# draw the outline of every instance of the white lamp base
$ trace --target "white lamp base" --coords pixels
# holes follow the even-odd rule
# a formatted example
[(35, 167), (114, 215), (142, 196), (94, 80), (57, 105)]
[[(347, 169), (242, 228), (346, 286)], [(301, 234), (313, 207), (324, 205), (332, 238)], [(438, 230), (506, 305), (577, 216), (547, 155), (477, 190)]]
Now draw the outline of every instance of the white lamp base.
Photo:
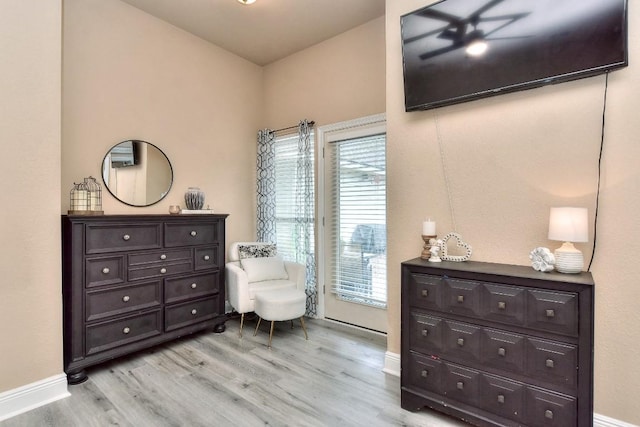
[(574, 246), (571, 242), (564, 242), (560, 248), (556, 249), (554, 253), (555, 259), (555, 268), (558, 272), (565, 273), (578, 273), (582, 272), (584, 264), (583, 254), (577, 249)]

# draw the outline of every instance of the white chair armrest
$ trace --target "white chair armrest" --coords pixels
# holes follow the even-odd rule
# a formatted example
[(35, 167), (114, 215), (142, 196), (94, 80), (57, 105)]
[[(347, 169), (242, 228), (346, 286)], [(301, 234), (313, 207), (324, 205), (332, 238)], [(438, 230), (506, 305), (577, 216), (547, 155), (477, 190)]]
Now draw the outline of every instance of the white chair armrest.
[(247, 274), (241, 267), (232, 263), (227, 263), (225, 266), (225, 273), (227, 298), (231, 306), (239, 313), (244, 313), (253, 311), (253, 305), (249, 295), (249, 287)]
[(285, 261), (284, 263), (288, 276), (291, 281), (295, 282), (297, 289), (304, 291), (306, 290), (306, 266), (302, 264), (293, 262)]

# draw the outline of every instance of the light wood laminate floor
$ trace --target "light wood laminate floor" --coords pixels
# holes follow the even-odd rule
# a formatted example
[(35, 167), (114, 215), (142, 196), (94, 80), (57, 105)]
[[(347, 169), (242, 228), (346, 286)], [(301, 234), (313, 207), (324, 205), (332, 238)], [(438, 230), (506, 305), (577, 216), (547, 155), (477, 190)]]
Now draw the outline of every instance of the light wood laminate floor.
[(383, 336), (363, 332), (320, 320), (307, 320), (309, 340), (305, 340), (298, 321), (292, 330), (288, 322), (277, 322), (271, 350), (267, 346), (269, 325), (263, 323), (257, 336), (253, 336), (254, 321), (246, 322), (243, 339), (239, 337), (239, 319), (232, 319), (227, 322), (227, 331), (221, 334), (202, 333), (104, 364), (89, 370), (89, 380), (82, 384), (69, 387), (71, 396), (0, 423), (0, 427), (83, 426), (240, 426), (403, 426), (454, 427), (466, 425), (452, 419), (426, 410), (415, 413), (400, 408), (400, 379), (382, 372), (386, 344)]

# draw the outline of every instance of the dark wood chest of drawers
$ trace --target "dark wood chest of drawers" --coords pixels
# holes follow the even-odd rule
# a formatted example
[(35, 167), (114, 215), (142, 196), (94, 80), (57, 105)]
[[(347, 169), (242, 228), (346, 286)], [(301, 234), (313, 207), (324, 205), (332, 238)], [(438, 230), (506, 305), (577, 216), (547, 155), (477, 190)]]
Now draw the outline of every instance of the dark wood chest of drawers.
[(210, 328), (218, 332), (224, 331), (224, 281), (225, 215), (109, 215), (105, 216), (62, 216), (63, 266), (63, 288), (64, 368), (70, 384), (82, 382), (87, 379), (84, 368), (188, 334)]
[(452, 262), (432, 263), (419, 258), (402, 263), (401, 395), (403, 408), (415, 411), (426, 406), (480, 426), (533, 426), (584, 427), (593, 425), (593, 300), (594, 284), (590, 273), (570, 274), (538, 272), (529, 267), (475, 262), (456, 263)]

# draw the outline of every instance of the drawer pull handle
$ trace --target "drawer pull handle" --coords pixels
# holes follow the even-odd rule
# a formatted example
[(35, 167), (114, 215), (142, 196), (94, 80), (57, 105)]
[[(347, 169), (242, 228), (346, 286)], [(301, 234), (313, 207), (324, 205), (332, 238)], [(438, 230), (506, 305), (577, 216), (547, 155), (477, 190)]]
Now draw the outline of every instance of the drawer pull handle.
[(425, 378), (428, 377), (428, 371), (426, 370), (422, 370), (421, 373), (421, 377)]
[(192, 289), (196, 289), (197, 288), (197, 284), (196, 283), (192, 283), (191, 286)]
[(428, 335), (428, 331), (427, 329), (423, 329), (422, 332), (422, 336), (425, 337)]
[(130, 300), (130, 296), (126, 295), (124, 297), (123, 295), (122, 301), (124, 302), (128, 302)]
[(459, 303), (463, 303), (464, 301), (464, 295), (458, 295), (457, 298), (457, 302)]
[(506, 356), (506, 349), (502, 347), (501, 346), (498, 350), (498, 355), (503, 357)]
[(104, 267), (102, 270), (102, 273), (105, 274), (109, 274), (110, 270), (108, 267)]
[(503, 404), (505, 403), (505, 396), (502, 394), (498, 394), (497, 399), (498, 403)]
[(554, 368), (554, 361), (551, 359), (547, 359), (545, 363), (546, 367), (549, 368)]
[(459, 390), (463, 390), (464, 388), (464, 383), (462, 381), (458, 381), (456, 385), (457, 389)]
[(204, 255), (203, 258), (205, 261), (209, 261), (210, 260), (210, 256), (208, 255)]
[(507, 309), (506, 308), (506, 302), (502, 301), (498, 302), (498, 309), (503, 310)]
[(191, 312), (192, 315), (196, 315), (197, 314), (197, 310), (196, 309), (192, 309)]
[(555, 311), (552, 309), (547, 309), (546, 312), (546, 317), (549, 318), (554, 318), (555, 316)]
[(130, 235), (126, 234), (123, 236), (123, 240), (127, 241), (130, 240)]
[(428, 290), (424, 289), (422, 290), (421, 291), (421, 296), (424, 297), (428, 297)]
[(464, 339), (462, 338), (458, 338), (457, 341), (458, 346), (462, 347), (463, 345), (464, 347)]
[(161, 268), (160, 271), (161, 274), (165, 274), (167, 271), (167, 269), (165, 268)]
[(122, 334), (128, 334), (130, 333), (130, 329), (129, 327), (125, 327), (122, 332), (124, 333)]
[(161, 254), (160, 257), (161, 260), (165, 260), (167, 258), (166, 254)]
[(195, 231), (191, 231), (190, 234), (191, 236), (195, 237), (197, 234), (197, 232)]
[(545, 413), (545, 418), (549, 419), (553, 419), (553, 411), (549, 410), (546, 410)]

